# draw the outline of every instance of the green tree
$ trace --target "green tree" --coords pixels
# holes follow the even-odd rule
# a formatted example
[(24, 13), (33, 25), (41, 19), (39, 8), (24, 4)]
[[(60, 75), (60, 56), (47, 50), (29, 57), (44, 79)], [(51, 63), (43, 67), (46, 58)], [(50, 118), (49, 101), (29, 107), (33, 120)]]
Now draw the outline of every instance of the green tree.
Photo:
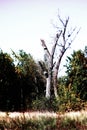
[(80, 50), (76, 51), (74, 51), (72, 55), (70, 56), (72, 57), (67, 57), (67, 66), (66, 64), (67, 72), (66, 70), (67, 76), (67, 85), (71, 86), (71, 89), (74, 90), (74, 91), (76, 94), (78, 96), (82, 99), (87, 100), (87, 58), (85, 57), (85, 53)]
[(14, 96), (17, 94), (18, 95), (16, 86), (16, 82), (17, 76), (15, 72), (15, 66), (13, 62), (13, 60), (9, 54), (5, 53), (1, 50), (0, 51), (0, 109), (4, 110), (8, 109), (12, 110), (10, 109), (16, 105), (16, 101), (15, 101), (17, 98), (17, 96)]
[(17, 55), (14, 51), (13, 54), (16, 59), (17, 64), (16, 65), (16, 71), (18, 74), (19, 78), (19, 82), (21, 89), (21, 102), (22, 100), (21, 104), (23, 108), (27, 108), (31, 106), (30, 105), (34, 99), (38, 98), (42, 95), (43, 95), (45, 87), (44, 86), (44, 80), (42, 75), (41, 74), (40, 68), (33, 58), (30, 54), (28, 54), (22, 50), (21, 49)]

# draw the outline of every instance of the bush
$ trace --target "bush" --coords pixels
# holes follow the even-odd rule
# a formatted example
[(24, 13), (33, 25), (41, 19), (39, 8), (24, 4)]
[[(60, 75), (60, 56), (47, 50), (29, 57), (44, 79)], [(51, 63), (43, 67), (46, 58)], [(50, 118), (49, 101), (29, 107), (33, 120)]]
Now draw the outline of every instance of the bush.
[(77, 96), (73, 90), (69, 90), (71, 89), (64, 86), (65, 85), (60, 85), (58, 89), (58, 92), (59, 96), (57, 100), (58, 104), (57, 102), (58, 106), (59, 107), (57, 107), (59, 111), (62, 111), (60, 112), (65, 111), (63, 112), (68, 111), (73, 111), (71, 110), (77, 111), (83, 109), (84, 109), (85, 105), (85, 102), (82, 100), (81, 100), (79, 96)]
[(42, 111), (43, 110), (54, 111), (58, 111), (58, 103), (57, 99), (54, 98), (48, 99), (44, 97), (39, 98), (41, 99), (37, 99), (32, 102), (32, 108), (33, 110), (37, 110)]

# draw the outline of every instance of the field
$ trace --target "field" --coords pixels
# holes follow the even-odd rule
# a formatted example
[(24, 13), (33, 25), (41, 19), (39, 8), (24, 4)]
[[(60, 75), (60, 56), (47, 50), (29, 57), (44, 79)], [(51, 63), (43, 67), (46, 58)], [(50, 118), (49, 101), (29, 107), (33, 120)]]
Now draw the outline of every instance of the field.
[(61, 113), (47, 112), (49, 111), (42, 112), (36, 111), (38, 112), (26, 112), (22, 113), (16, 112), (0, 112), (0, 130), (87, 130), (87, 111), (81, 111), (73, 112)]

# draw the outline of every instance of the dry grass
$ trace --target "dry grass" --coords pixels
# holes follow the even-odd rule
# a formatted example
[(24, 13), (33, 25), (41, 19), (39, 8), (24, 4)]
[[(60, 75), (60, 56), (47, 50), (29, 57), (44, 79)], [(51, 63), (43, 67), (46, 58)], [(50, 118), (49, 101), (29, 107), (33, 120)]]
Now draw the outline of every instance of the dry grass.
[(64, 114), (60, 114), (57, 119), (57, 129), (60, 130), (87, 130), (87, 111), (82, 111), (84, 110), (75, 112), (74, 111), (65, 113)]
[(31, 112), (19, 113), (15, 112), (13, 113), (9, 113), (9, 117), (13, 118), (18, 117), (24, 117), (24, 116), (29, 119), (29, 118), (36, 119), (34, 118), (39, 119), (41, 117), (53, 117), (53, 118), (57, 116), (57, 114), (53, 112), (49, 112), (45, 111), (46, 112), (42, 112), (36, 111), (38, 112)]
[[(41, 130), (48, 130), (46, 129), (50, 124), (51, 126), (52, 122), (54, 123), (52, 127), (54, 128), (52, 129), (55, 130), (73, 130), (71, 129), (73, 126), (70, 124), (74, 124), (74, 129), (75, 130), (79, 129), (80, 130), (87, 130), (87, 111), (82, 111), (84, 110), (75, 112), (74, 111), (65, 113), (57, 113), (45, 111), (41, 112), (40, 111), (34, 112), (26, 112), (22, 113), (18, 112), (0, 112), (0, 124), (2, 128), (2, 125), (4, 129), (3, 130), (7, 128), (9, 130), (10, 130), (10, 128), (14, 130), (16, 129), (17, 130), (22, 130), (22, 127), (23, 125), (27, 127), (23, 130), (28, 130), (27, 128), (29, 128), (29, 130), (33, 130), (36, 129), (34, 130), (40, 129)], [(35, 128), (36, 126), (37, 126), (39, 127), (37, 129)], [(44, 124), (47, 125), (47, 127), (45, 125), (45, 128), (44, 128)], [(31, 129), (30, 129), (31, 125), (33, 128)], [(46, 124), (47, 120), (48, 122), (47, 124)], [(34, 122), (35, 124), (35, 127), (34, 126)], [(51, 127), (49, 128), (52, 130)], [(53, 127), (54, 125), (56, 127)], [(39, 126), (37, 125), (41, 125)], [(43, 128), (42, 126), (43, 124)], [(49, 121), (48, 120), (49, 118)]]
[(9, 113), (5, 112), (0, 112), (0, 128), (1, 128), (0, 130), (5, 130), (3, 129), (8, 130), (45, 130), (46, 127), (46, 130), (49, 126), (50, 129), (55, 127), (56, 125), (56, 120), (57, 114), (53, 112), (49, 113), (51, 112), (44, 111), (46, 112), (42, 112), (36, 111), (38, 112), (26, 112), (22, 113), (18, 112), (7, 112)]
[(42, 117), (49, 117), (56, 118), (60, 116), (60, 117), (64, 117), (67, 118), (67, 117), (71, 119), (80, 120), (84, 120), (82, 119), (87, 118), (87, 111), (83, 110), (81, 111), (76, 111), (78, 112), (71, 111), (73, 112), (68, 112), (61, 114), (63, 113), (58, 113), (45, 111), (41, 112), (40, 111), (30, 112), (23, 112), (25, 113), (19, 112), (0, 112), (0, 121), (3, 117), (4, 119), (9, 118), (13, 118), (11, 119), (19, 118), (20, 119), (24, 117), (27, 119), (38, 119)]
[(84, 120), (84, 118), (87, 118), (87, 111), (81, 110), (83, 111), (72, 112), (74, 111), (67, 113), (66, 114), (65, 112), (64, 117), (68, 118), (67, 117), (73, 120), (73, 119), (77, 121), (79, 120), (80, 121)]

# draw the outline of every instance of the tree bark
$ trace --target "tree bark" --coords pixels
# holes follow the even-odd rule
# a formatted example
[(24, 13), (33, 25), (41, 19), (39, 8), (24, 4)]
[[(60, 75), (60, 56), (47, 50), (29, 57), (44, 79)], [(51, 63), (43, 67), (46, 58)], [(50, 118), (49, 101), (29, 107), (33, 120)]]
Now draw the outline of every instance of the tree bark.
[(48, 98), (49, 99), (51, 95), (51, 82), (52, 78), (51, 74), (50, 65), (51, 61), (50, 63), (50, 58), (51, 56), (49, 51), (46, 45), (44, 40), (41, 40), (42, 46), (44, 49), (44, 59), (48, 72), (46, 73), (48, 73), (46, 77), (46, 98)]
[(51, 79), (50, 74), (46, 79), (46, 98), (49, 99), (50, 99), (51, 93)]
[(54, 93), (55, 97), (57, 98), (58, 97), (57, 88), (57, 82), (58, 70), (56, 69), (54, 70), (53, 81)]
[[(55, 27), (59, 30), (57, 31), (58, 33), (56, 35), (55, 42), (53, 44), (51, 52), (50, 53), (46, 45), (44, 40), (41, 40), (42, 46), (44, 49), (44, 59), (46, 66), (47, 64), (48, 77), (45, 79), (47, 80), (46, 85), (46, 98), (50, 98), (51, 94), (51, 90), (52, 84), (53, 81), (54, 93), (54, 94), (57, 99), (58, 95), (57, 90), (58, 83), (57, 79), (58, 81), (58, 75), (59, 69), (61, 62), (63, 56), (66, 50), (68, 49), (75, 38), (79, 31), (76, 32), (76, 34), (72, 40), (71, 36), (72, 38), (74, 31), (77, 29), (75, 28), (71, 30), (70, 29), (70, 33), (67, 29), (68, 24), (69, 20), (69, 16), (66, 20), (63, 21), (60, 16), (59, 14), (58, 16), (59, 20), (62, 25), (59, 29), (59, 27)], [(55, 52), (57, 48), (57, 46), (59, 47), (58, 50), (59, 52), (58, 57), (56, 62), (54, 62), (55, 60)]]

